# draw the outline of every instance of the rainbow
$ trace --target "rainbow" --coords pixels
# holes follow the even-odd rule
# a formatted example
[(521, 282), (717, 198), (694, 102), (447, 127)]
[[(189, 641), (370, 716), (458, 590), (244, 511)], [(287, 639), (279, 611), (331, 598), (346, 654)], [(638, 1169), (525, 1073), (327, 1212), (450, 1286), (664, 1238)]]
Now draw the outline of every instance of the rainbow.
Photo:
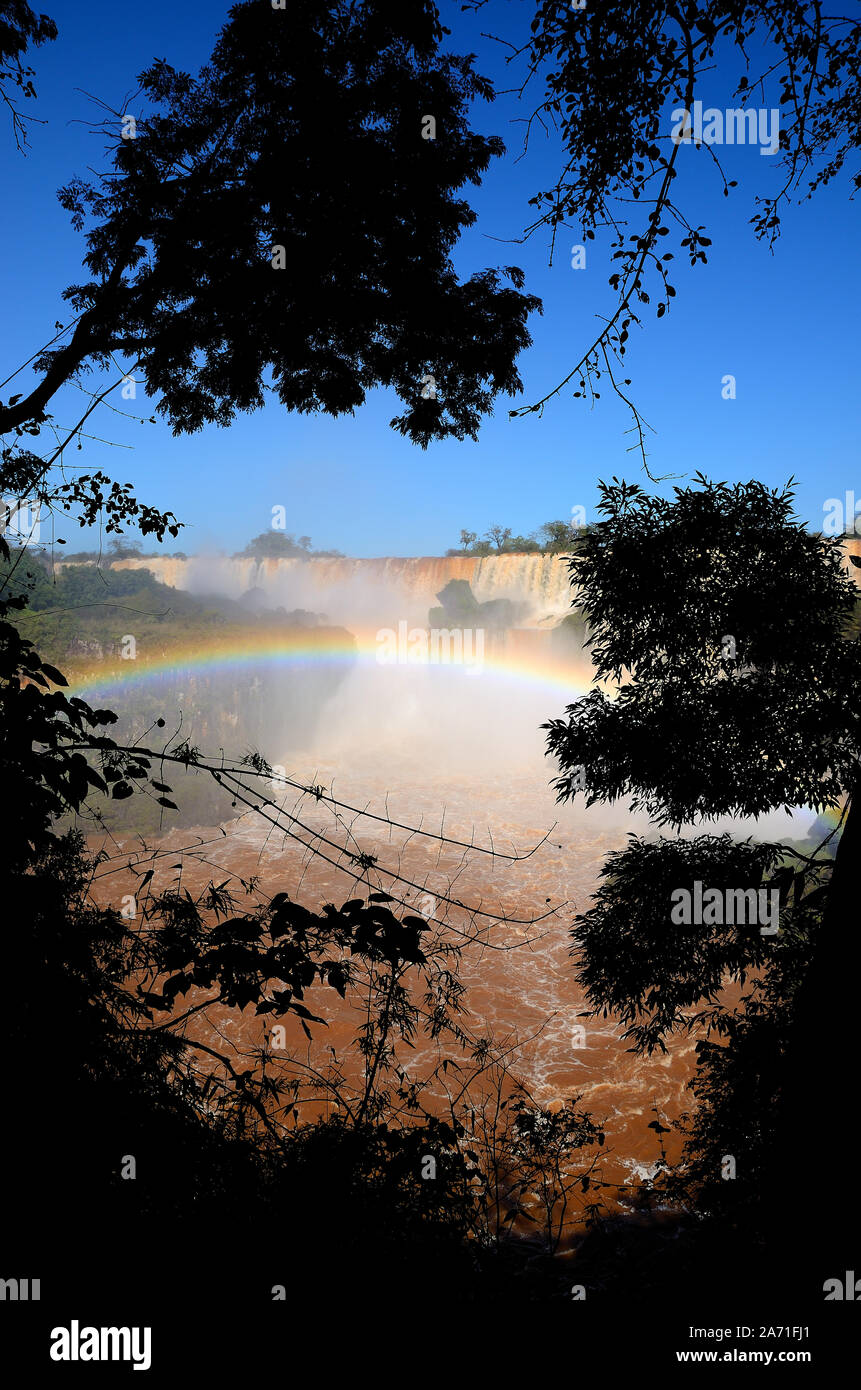
[[(833, 808), (827, 808), (818, 814), (816, 824), (821, 823), (823, 827), (827, 827), (825, 834), (829, 830), (833, 830), (839, 826), (843, 815), (844, 807), (841, 805)], [(837, 840), (831, 842), (832, 849), (836, 846)]]
[[(228, 674), (240, 680), (243, 675), (260, 674), (262, 668), (273, 672), (329, 669), (346, 673), (359, 669), (395, 672), (405, 666), (388, 667), (379, 663), (379, 630), (360, 630), (352, 634), (341, 628), (284, 629), (242, 629), (219, 633), (206, 642), (176, 643), (169, 651), (139, 652), (134, 660), (106, 662), (87, 672), (66, 671), (69, 694), (108, 700), (146, 686), (178, 686), (189, 677)], [(487, 677), (560, 695), (559, 709), (547, 708), (549, 717), (591, 690), (593, 669), (585, 651), (561, 658), (551, 642), (549, 632), (536, 629), (514, 629), (484, 653), (480, 676), (469, 677), (469, 663), (407, 662), (409, 669), (423, 668), (433, 678), (448, 675), (477, 691)], [(840, 824), (841, 806), (817, 813), (823, 835)]]
[[(99, 663), (96, 667), (66, 671), (70, 693), (83, 697), (94, 692), (105, 698), (149, 684), (175, 683), (187, 677), (249, 672), (264, 667), (275, 672), (330, 668), (347, 672), (355, 668), (396, 670), (405, 663), (381, 664), (379, 629), (350, 633), (340, 628), (291, 629), (243, 630), (217, 634), (207, 640), (173, 644), (170, 648), (147, 652), (145, 640), (140, 643), (133, 658)], [(590, 689), (592, 670), (586, 653), (559, 657), (547, 631), (515, 629), (486, 644), (482, 654), (467, 645), (462, 660), (407, 657), (405, 664), (411, 669), (421, 667), (434, 674), (447, 673), (456, 677), (483, 676), (558, 689), (574, 700)]]

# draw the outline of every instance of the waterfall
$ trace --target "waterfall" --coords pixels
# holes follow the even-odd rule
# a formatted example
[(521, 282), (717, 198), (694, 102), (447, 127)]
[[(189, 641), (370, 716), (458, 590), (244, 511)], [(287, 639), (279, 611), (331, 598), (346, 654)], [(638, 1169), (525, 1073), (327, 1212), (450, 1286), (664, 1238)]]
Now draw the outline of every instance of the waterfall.
[[(479, 556), (350, 558), (336, 557), (257, 559), (251, 557), (195, 556), (184, 559), (166, 556), (112, 561), (110, 569), (147, 569), (163, 584), (197, 594), (218, 594), (236, 600), (253, 588), (260, 589), (270, 605), (323, 613), (330, 622), (364, 626), (396, 623), (401, 617), (422, 625), (440, 592), (451, 579), (466, 580), (479, 602), (507, 598), (519, 603), (518, 626), (542, 630), (555, 627), (571, 610), (573, 592), (569, 583), (568, 555), (538, 553)], [(861, 554), (861, 538), (847, 537), (844, 541), (845, 564), (854, 580), (861, 576), (849, 563), (849, 556)]]
[(257, 560), (249, 557), (165, 557), (116, 560), (112, 569), (147, 569), (163, 584), (197, 593), (214, 592), (236, 599), (253, 587), (261, 590), (273, 604), (324, 612), (333, 621), (401, 615), (425, 622), (428, 609), (436, 603), (436, 596), (451, 579), (467, 580), (479, 602), (507, 597), (523, 605), (523, 626), (553, 627), (569, 612), (572, 598), (566, 555), (504, 554), (489, 556), (338, 558), (312, 557)]

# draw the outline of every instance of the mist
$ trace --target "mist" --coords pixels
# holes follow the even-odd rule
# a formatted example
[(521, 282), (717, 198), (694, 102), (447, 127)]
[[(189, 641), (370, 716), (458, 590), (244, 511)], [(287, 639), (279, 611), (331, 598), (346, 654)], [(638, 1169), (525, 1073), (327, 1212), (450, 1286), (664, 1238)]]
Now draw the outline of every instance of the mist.
[[(429, 793), (442, 808), (450, 788), (471, 789), (477, 816), (511, 815), (513, 798), (504, 796), (505, 778), (517, 779), (520, 799), (530, 787), (528, 823), (534, 827), (538, 809), (544, 823), (600, 831), (658, 834), (647, 817), (625, 802), (587, 807), (583, 796), (561, 805), (551, 784), (558, 768), (546, 754), (542, 725), (592, 688), (593, 670), (587, 648), (577, 643), (555, 643), (553, 629), (572, 608), (566, 557), (548, 556), (257, 560), (213, 556), (120, 562), (118, 568), (144, 564), (165, 582), (199, 594), (219, 593), (236, 600), (256, 589), (267, 609), (304, 610), (327, 624), (345, 628), (356, 641), (355, 657), (324, 690), (283, 669), (272, 669), (258, 687), (267, 732), (265, 757), (307, 780), (340, 778), (373, 797), (390, 788), (408, 801), (418, 793)], [(380, 661), (380, 634), (406, 624), (410, 631), (425, 629), (439, 590), (452, 578), (467, 580), (479, 602), (504, 598), (516, 605), (520, 622), (516, 633), (489, 634), (483, 658), (454, 662)], [(687, 834), (732, 830), (761, 838), (804, 837), (814, 817), (808, 810), (741, 821), (727, 817), (688, 829)]]

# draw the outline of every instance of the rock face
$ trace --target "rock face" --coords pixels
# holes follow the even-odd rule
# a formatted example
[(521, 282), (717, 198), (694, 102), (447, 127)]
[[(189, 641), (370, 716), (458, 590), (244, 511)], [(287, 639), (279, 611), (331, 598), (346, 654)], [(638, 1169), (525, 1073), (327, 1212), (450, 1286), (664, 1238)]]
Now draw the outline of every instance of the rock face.
[(255, 586), (243, 593), (238, 601), (244, 610), (256, 614), (269, 614), (283, 621), (291, 627), (314, 627), (327, 624), (327, 615), (300, 608), (294, 609), (288, 612), (283, 606), (273, 607), (270, 599), (265, 590)]
[(564, 617), (550, 632), (551, 650), (560, 657), (567, 657), (573, 652), (585, 651), (585, 645), (588, 635), (585, 621), (581, 613), (577, 612)]
[(479, 602), (475, 596), (468, 581), (464, 579), (451, 579), (437, 595), (440, 606), (429, 609), (429, 623), (432, 628), (481, 628), (502, 629), (516, 626), (524, 606), (510, 599), (502, 598)]

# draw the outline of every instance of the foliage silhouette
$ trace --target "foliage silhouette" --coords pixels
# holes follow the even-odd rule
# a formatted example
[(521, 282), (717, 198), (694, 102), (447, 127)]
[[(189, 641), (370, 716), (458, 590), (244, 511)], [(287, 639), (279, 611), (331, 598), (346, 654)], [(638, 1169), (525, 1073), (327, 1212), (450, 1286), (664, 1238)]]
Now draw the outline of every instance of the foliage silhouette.
[[(38, 46), (57, 37), (56, 23), (44, 14), (37, 15), (25, 0), (0, 0), (0, 98), (8, 109), (11, 118), (14, 138), (18, 149), (23, 152), (28, 143), (27, 121), (34, 118), (22, 112), (16, 103), (16, 95), (32, 101), (36, 95), (33, 79), (36, 72), (24, 62), (29, 46)], [(9, 85), (17, 89), (17, 93), (9, 94)]]
[[(209, 61), (196, 79), (159, 61), (139, 76), (150, 110), (137, 121), (134, 138), (122, 138), (123, 112), (104, 124), (113, 170), (96, 184), (73, 178), (60, 196), (79, 230), (88, 224), (86, 264), (93, 278), (64, 292), (76, 315), (68, 342), (47, 348), (35, 363), (43, 377), (29, 394), (0, 408), (0, 431), (38, 418), (58, 388), (88, 366), (110, 367), (113, 354), (129, 357), (175, 433), (192, 432), (262, 406), (268, 384), (287, 409), (336, 415), (356, 410), (373, 386), (391, 387), (407, 407), (392, 425), (422, 447), (435, 438), (473, 436), (497, 394), (519, 390), (516, 356), (531, 342), (524, 323), (539, 301), (521, 292), (522, 272), (509, 266), (510, 289), (491, 268), (459, 282), (449, 256), (460, 234), (476, 217), (458, 190), (477, 182), (503, 143), (469, 129), (468, 104), (493, 94), (467, 58), (439, 52), (443, 30), (428, 0), (406, 7), (295, 0), (288, 17), (255, 1), (234, 6)], [(430, 110), (437, 120), (438, 138), (422, 139), (422, 116)], [(438, 385), (434, 397), (423, 398), (420, 382), (430, 372)]]
[[(747, 1169), (739, 1200), (749, 1204), (754, 1176), (775, 1271), (786, 1274), (787, 1242), (807, 1252), (802, 1272), (814, 1297), (820, 1296), (827, 1262), (849, 1258), (848, 1234), (829, 1225), (789, 1234), (786, 1222), (798, 1184), (797, 1137), (807, 1129), (814, 1094), (825, 1116), (836, 1117), (851, 1091), (851, 995), (858, 965), (857, 902), (851, 868), (858, 835), (859, 647), (852, 618), (858, 596), (842, 561), (840, 541), (808, 533), (793, 517), (791, 488), (774, 492), (757, 482), (728, 486), (697, 476), (695, 487), (676, 488), (671, 500), (647, 496), (636, 484), (601, 485), (600, 519), (569, 564), (590, 633), (596, 679), (604, 683), (548, 724), (548, 751), (560, 761), (557, 789), (562, 800), (584, 791), (588, 802), (628, 798), (660, 824), (683, 828), (720, 815), (754, 816), (804, 803), (820, 810), (847, 805), (836, 859), (807, 857), (787, 844), (734, 843), (727, 835), (648, 841), (635, 837), (608, 861), (594, 907), (578, 919), (573, 932), (579, 975), (597, 1012), (619, 1012), (637, 1051), (652, 1051), (677, 1029), (723, 1032), (728, 1050), (700, 1050), (703, 1067), (694, 1087), (708, 1105), (693, 1125), (692, 1170), (704, 1184), (703, 1164), (716, 1162), (715, 1134)], [(780, 930), (772, 937), (748, 925), (674, 924), (671, 893), (696, 881), (721, 890), (767, 889), (780, 894)], [(738, 1018), (721, 1001), (727, 983), (760, 980)], [(753, 1076), (766, 1077), (756, 1095), (767, 1107), (755, 1128), (748, 1126)], [(771, 1040), (755, 1065), (756, 1039)]]
[[(596, 401), (604, 390), (613, 391), (631, 413), (635, 448), (648, 475), (646, 435), (651, 428), (628, 390), (626, 355), (631, 334), (654, 304), (657, 319), (670, 312), (677, 292), (670, 279), (676, 251), (693, 267), (706, 264), (712, 238), (681, 192), (690, 178), (692, 203), (704, 185), (688, 172), (708, 157), (716, 189), (726, 198), (734, 187), (713, 144), (687, 147), (672, 138), (673, 110), (692, 112), (694, 99), (714, 90), (724, 71), (730, 74), (726, 106), (755, 115), (758, 107), (780, 110), (779, 146), (770, 159), (754, 161), (761, 181), (751, 222), (755, 236), (773, 248), (788, 204), (806, 201), (845, 172), (859, 145), (858, 109), (861, 98), (861, 24), (856, 17), (824, 13), (819, 0), (800, 0), (788, 7), (782, 0), (673, 0), (655, 7), (611, 0), (581, 8), (539, 0), (520, 42), (508, 44), (517, 93), (532, 104), (523, 144), (528, 147), (538, 127), (558, 133), (562, 147), (559, 175), (531, 198), (536, 213), (523, 238), (549, 230), (552, 261), (559, 232), (577, 223), (586, 246), (607, 228), (611, 234), (609, 284), (615, 303), (596, 336), (561, 381), (532, 403), (512, 410), (513, 416), (539, 411), (568, 385), (574, 397)], [(488, 0), (466, 0), (465, 9), (482, 10)], [(854, 193), (861, 177), (854, 168), (847, 174)], [(630, 222), (632, 208), (641, 210), (639, 224)]]
[[(251, 1222), (284, 1251), (300, 1243), (286, 1280), (293, 1300), (319, 1297), (337, 1244), (349, 1254), (343, 1272), (395, 1289), (407, 1273), (418, 1289), (479, 1291), (476, 1200), (456, 1129), (420, 1108), (415, 1083), (396, 1067), (395, 1036), (408, 1043), (417, 1015), (401, 974), (422, 969), (429, 1029), (470, 1041), (451, 1017), (460, 990), (441, 944), (428, 954), (421, 944), (426, 920), (390, 912), (381, 893), (314, 915), (285, 899), (230, 915), (227, 885), (212, 885), (198, 902), (182, 891), (160, 893), (144, 926), (96, 905), (89, 890), (99, 867), (59, 821), (95, 794), (123, 802), (141, 787), (170, 809), (161, 755), (107, 736), (117, 717), (66, 693), (64, 678), (9, 621), (26, 606), (25, 545), (15, 556), (0, 538), (5, 568), (0, 596), (0, 752), (13, 825), (3, 844), (5, 907), (21, 926), (8, 955), (15, 996), (6, 1015), (16, 1065), (8, 1093), (21, 1141), (3, 1148), (4, 1177), (18, 1196), (3, 1239), (9, 1260), (41, 1258), (59, 1285), (80, 1284), (86, 1250), (103, 1257), (86, 1271), (91, 1294), (114, 1297), (116, 1232), (122, 1231), (124, 1290), (188, 1305), (187, 1280), (170, 1255), (185, 1243), (206, 1266)], [(286, 18), (267, 5), (236, 5), (207, 66), (196, 80), (158, 62), (140, 78), (148, 113), (125, 140), (123, 112), (106, 124), (112, 172), (92, 186), (73, 179), (60, 197), (87, 238), (90, 281), (66, 291), (74, 316), (36, 356), (37, 386), (0, 404), (3, 491), (118, 536), (132, 523), (142, 536), (176, 536), (181, 524), (100, 471), (57, 477), (53, 471), (112, 385), (96, 390), (82, 419), (44, 456), (34, 450), (58, 387), (124, 356), (178, 433), (260, 406), (268, 381), (289, 410), (351, 412), (374, 385), (392, 386), (407, 408), (392, 424), (415, 442), (474, 433), (499, 392), (519, 389), (515, 358), (530, 340), (524, 323), (539, 301), (523, 293), (517, 267), (458, 280), (449, 258), (459, 235), (475, 218), (459, 190), (476, 182), (503, 145), (470, 129), (467, 106), (492, 92), (468, 59), (438, 52), (443, 32), (433, 6), (319, 5), (302, 0)], [(365, 1078), (356, 1104), (324, 1123), (296, 1124), (293, 1078), (285, 1092), (264, 1057), (242, 1067), (188, 1027), (209, 1006), (295, 1020), (308, 1032), (319, 1016), (302, 1001), (312, 984), (346, 994), (359, 964), (373, 996), (358, 1042)], [(436, 1187), (420, 1180), (417, 1160), (430, 1146), (441, 1164)], [(204, 768), (199, 750), (175, 739), (174, 763)], [(430, 109), (439, 124), (435, 143), (422, 139), (422, 116)], [(223, 765), (217, 774), (241, 798), (244, 785)], [(139, 1163), (134, 1182), (119, 1173), (125, 1154)], [(38, 1205), (48, 1219), (37, 1243), (31, 1216)], [(272, 1258), (264, 1299), (285, 1261)], [(356, 877), (367, 878), (374, 864), (357, 855)], [(425, 397), (420, 382), (430, 371), (439, 389)]]

